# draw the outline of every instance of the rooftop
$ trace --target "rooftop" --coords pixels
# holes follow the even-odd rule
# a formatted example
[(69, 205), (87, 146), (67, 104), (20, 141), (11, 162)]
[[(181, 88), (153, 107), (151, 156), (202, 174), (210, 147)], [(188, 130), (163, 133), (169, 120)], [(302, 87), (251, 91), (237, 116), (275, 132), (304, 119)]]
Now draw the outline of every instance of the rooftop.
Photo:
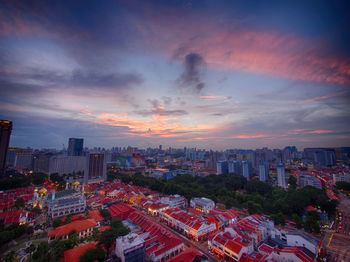
[(97, 225), (94, 219), (87, 219), (83, 220), (77, 220), (65, 225), (57, 227), (57, 228), (49, 232), (48, 233), (48, 237), (53, 236), (58, 237), (62, 236), (67, 235), (72, 231), (81, 232), (89, 228), (94, 227)]

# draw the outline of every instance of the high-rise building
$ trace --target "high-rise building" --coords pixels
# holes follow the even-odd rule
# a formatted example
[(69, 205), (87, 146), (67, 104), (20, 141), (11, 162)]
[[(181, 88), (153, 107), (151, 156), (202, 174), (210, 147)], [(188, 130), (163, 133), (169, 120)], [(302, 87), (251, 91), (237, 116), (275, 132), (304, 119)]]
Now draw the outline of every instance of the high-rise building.
[(4, 120), (0, 120), (0, 176), (3, 176), (5, 173), (6, 169), (7, 153), (10, 140), (11, 133), (12, 129), (12, 122), (10, 121)]
[(33, 153), (31, 152), (27, 152), (29, 153), (17, 153), (16, 155), (15, 162), (14, 166), (16, 170), (21, 171), (28, 171), (33, 170)]
[(242, 173), (243, 177), (244, 177), (248, 179), (250, 179), (252, 171), (252, 163), (249, 161), (242, 161)]
[(70, 174), (85, 171), (86, 167), (86, 157), (84, 156), (54, 156), (50, 158), (49, 170), (49, 174), (57, 173), (61, 175), (64, 174)]
[(84, 172), (84, 176), (85, 184), (97, 182), (101, 182), (105, 180), (106, 180), (106, 158), (104, 153), (89, 153), (87, 157), (87, 161), (86, 168)]
[(83, 145), (84, 139), (80, 138), (69, 138), (68, 152), (68, 156), (81, 156), (83, 151)]
[(226, 174), (228, 173), (228, 162), (226, 161), (218, 161), (217, 164), (217, 175)]
[(277, 174), (277, 178), (278, 186), (279, 186), (283, 188), (287, 188), (286, 184), (285, 171), (285, 165), (282, 163), (278, 163), (276, 166)]
[(269, 177), (269, 167), (268, 162), (264, 162), (259, 164), (259, 180), (263, 182), (264, 182), (268, 181)]
[(235, 161), (230, 161), (228, 164), (228, 172), (231, 174), (242, 175), (242, 165), (240, 160), (233, 160)]

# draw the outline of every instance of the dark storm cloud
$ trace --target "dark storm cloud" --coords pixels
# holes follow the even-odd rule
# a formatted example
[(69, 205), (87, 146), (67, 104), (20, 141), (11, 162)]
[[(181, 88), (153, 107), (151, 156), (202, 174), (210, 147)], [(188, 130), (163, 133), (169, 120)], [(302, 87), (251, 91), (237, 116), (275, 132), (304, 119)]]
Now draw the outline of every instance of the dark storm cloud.
[(194, 88), (195, 91), (199, 93), (205, 86), (205, 85), (202, 81), (201, 76), (205, 67), (206, 64), (204, 58), (200, 55), (196, 53), (190, 53), (185, 56), (184, 61), (184, 71), (177, 81), (182, 86), (193, 88)]
[(66, 90), (87, 93), (94, 90), (98, 90), (102, 93), (107, 92), (125, 90), (142, 83), (143, 79), (140, 75), (131, 73), (103, 73), (90, 71), (76, 70), (69, 74), (42, 70), (33, 70), (28, 73), (0, 73), (0, 92), (2, 95), (2, 99), (11, 99), (12, 96), (18, 99), (22, 97), (31, 97), (61, 89)]

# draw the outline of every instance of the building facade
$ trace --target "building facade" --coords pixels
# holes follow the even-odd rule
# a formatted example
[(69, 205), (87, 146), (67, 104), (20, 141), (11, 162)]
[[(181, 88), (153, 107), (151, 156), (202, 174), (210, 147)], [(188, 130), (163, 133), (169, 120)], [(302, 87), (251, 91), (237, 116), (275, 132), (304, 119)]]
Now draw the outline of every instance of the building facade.
[(6, 171), (7, 155), (10, 139), (11, 134), (12, 130), (12, 122), (10, 121), (4, 120), (0, 120), (0, 177), (4, 175)]
[(84, 173), (84, 180), (85, 184), (100, 182), (105, 181), (106, 179), (106, 163), (105, 154), (103, 153), (89, 153), (87, 156), (87, 160), (86, 167)]
[(276, 165), (277, 176), (277, 180), (278, 186), (283, 188), (287, 188), (285, 174), (285, 165), (282, 163), (280, 163)]
[(137, 234), (135, 233), (129, 233), (128, 235), (120, 237), (116, 239), (116, 245), (115, 252), (118, 257), (121, 261), (122, 262), (141, 262), (145, 261), (145, 255), (146, 257), (145, 248), (145, 243), (144, 239)]
[(68, 156), (81, 156), (83, 153), (83, 144), (84, 140), (81, 138), (69, 138), (68, 146), (68, 150), (67, 152)]

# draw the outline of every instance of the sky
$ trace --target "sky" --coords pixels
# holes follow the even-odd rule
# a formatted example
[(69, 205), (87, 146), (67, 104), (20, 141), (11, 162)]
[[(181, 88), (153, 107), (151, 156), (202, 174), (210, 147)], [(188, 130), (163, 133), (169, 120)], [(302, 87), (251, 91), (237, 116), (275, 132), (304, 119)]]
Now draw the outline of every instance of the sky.
[(0, 119), (13, 120), (13, 128), (10, 145), (40, 148), (60, 148), (67, 145), (69, 137), (82, 137), (86, 147), (114, 147), (135, 146), (143, 148), (161, 145), (180, 148), (184, 146), (219, 150), (231, 148), (282, 148), (291, 144), (300, 148), (350, 146), (350, 9), (347, 1), (273, 1), (99, 1), (24, 1), (6, 0), (0, 2)]

